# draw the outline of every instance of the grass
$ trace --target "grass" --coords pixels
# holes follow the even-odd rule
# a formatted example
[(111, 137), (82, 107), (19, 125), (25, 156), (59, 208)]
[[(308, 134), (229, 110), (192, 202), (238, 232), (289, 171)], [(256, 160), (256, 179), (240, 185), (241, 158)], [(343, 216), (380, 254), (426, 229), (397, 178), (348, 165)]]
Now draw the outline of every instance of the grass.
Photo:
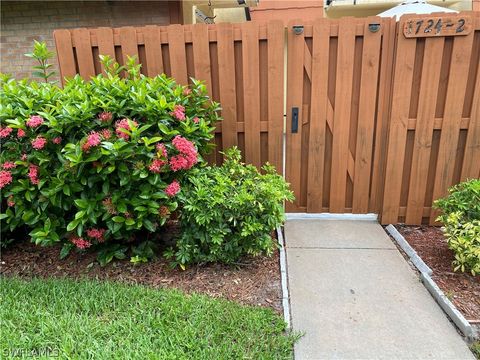
[(242, 306), (232, 302), (214, 299), (200, 295), (186, 295), (176, 290), (158, 290), (140, 286), (131, 286), (110, 282), (61, 280), (57, 279), (24, 281), (18, 279), (0, 278), (0, 291), (0, 358), (8, 358), (16, 351), (40, 353), (46, 349), (51, 349), (50, 355), (65, 359), (284, 359), (291, 358), (295, 335), (284, 335), (284, 323), (282, 318), (269, 309)]
[(474, 355), (477, 359), (480, 359), (480, 341), (476, 341), (478, 342), (473, 343), (470, 347)]

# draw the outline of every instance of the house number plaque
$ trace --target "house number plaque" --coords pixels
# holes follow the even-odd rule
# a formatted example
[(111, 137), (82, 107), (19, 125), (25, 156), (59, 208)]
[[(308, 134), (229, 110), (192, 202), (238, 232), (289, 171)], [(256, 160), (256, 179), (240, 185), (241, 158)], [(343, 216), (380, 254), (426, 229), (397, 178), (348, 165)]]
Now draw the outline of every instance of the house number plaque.
[(417, 17), (419, 18), (411, 17), (404, 22), (403, 30), (405, 38), (428, 37), (446, 36), (467, 35), (472, 31), (472, 20), (470, 16), (460, 15), (449, 15), (447, 16)]

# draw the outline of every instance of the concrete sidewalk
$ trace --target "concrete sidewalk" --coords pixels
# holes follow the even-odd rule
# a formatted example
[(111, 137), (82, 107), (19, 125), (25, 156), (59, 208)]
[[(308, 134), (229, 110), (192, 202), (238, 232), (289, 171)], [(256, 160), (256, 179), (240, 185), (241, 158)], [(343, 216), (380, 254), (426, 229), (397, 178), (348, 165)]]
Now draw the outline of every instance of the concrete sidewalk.
[(371, 221), (322, 220), (303, 220), (288, 220), (285, 226), (285, 235), (292, 324), (293, 329), (305, 332), (305, 336), (295, 345), (295, 360), (312, 359), (475, 359), (452, 324), (421, 283), (417, 275), (407, 263), (378, 223)]

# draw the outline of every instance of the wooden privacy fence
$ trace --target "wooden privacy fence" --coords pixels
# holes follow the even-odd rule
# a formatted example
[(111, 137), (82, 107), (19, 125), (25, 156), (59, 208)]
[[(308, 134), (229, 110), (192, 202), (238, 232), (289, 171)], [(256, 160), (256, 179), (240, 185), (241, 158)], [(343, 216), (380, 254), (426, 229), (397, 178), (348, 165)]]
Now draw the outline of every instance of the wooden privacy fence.
[[(433, 223), (436, 215), (432, 207), (433, 200), (444, 195), (448, 187), (462, 180), (480, 177), (480, 13), (464, 13), (455, 15), (403, 17), (400, 22), (373, 17), (361, 19), (346, 18), (338, 20), (321, 19), (294, 32), (291, 26), (302, 24), (300, 20), (292, 22), (287, 29), (287, 42), (282, 22), (261, 25), (251, 22), (242, 24), (186, 25), (60, 30), (54, 32), (62, 78), (78, 74), (87, 78), (102, 71), (97, 55), (108, 54), (123, 65), (127, 55), (136, 55), (142, 65), (142, 73), (149, 76), (165, 73), (184, 85), (193, 77), (204, 80), (213, 99), (221, 103), (223, 120), (216, 128), (217, 152), (209, 161), (221, 163), (220, 151), (234, 145), (239, 145), (247, 162), (258, 166), (268, 160), (282, 173), (284, 125), (286, 130), (285, 175), (296, 195), (296, 203), (287, 205), (287, 211), (306, 212), (330, 212), (379, 213), (383, 223), (406, 222), (410, 224)], [(284, 65), (287, 69), (286, 90), (284, 94)], [(287, 65), (284, 61), (285, 44), (287, 49)], [(284, 123), (284, 105), (287, 115)]]

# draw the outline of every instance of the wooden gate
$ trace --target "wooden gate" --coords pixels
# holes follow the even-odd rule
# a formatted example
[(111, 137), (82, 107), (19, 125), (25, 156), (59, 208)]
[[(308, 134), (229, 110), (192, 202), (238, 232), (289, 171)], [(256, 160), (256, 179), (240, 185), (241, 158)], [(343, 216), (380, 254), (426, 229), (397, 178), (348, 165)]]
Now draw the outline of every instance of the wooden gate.
[[(480, 178), (480, 13), (465, 13), (456, 15), (444, 14), (438, 17), (431, 15), (402, 17), (398, 28), (393, 86), (390, 127), (388, 141), (388, 155), (386, 163), (385, 184), (382, 215), (382, 223), (404, 222), (410, 224), (435, 223), (436, 213), (432, 208), (432, 201), (446, 195), (447, 188), (467, 178)], [(443, 31), (449, 36), (435, 36), (436, 31)], [(442, 23), (451, 26), (442, 29)]]
[(338, 21), (322, 19), (295, 32), (293, 26), (302, 22), (292, 22), (289, 27), (288, 40), (287, 115), (286, 154), (286, 177), (295, 193), (296, 201), (288, 206), (287, 211), (308, 212), (362, 213), (378, 212), (382, 193), (382, 180), (386, 129), (388, 110), (388, 98), (378, 95), (388, 93), (390, 85), (395, 21), (373, 17), (365, 19), (344, 18)]

